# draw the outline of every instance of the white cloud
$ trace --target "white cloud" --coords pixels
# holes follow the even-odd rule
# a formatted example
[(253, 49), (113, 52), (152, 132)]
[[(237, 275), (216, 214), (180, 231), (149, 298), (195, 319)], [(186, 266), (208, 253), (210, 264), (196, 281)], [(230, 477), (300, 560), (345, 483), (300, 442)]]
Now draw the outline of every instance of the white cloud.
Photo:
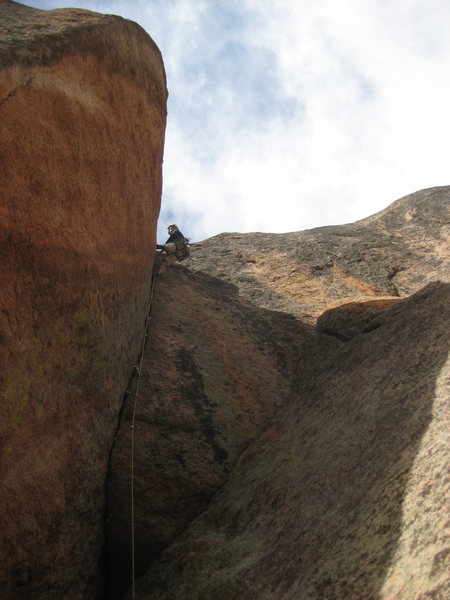
[[(148, 31), (162, 51), (168, 78), (169, 97), (160, 237), (164, 238), (166, 221), (175, 221), (196, 240), (224, 231), (287, 231), (352, 221), (381, 210), (398, 197), (424, 187), (448, 184), (447, 141), (450, 137), (450, 116), (447, 106), (450, 95), (450, 40), (446, 29), (450, 19), (450, 3), (446, 0), (323, 0), (315, 3), (305, 0), (167, 0), (114, 2), (82, 0), (78, 5), (103, 12), (112, 12), (133, 19)], [(29, 4), (53, 7), (64, 5), (61, 1), (29, 2)]]

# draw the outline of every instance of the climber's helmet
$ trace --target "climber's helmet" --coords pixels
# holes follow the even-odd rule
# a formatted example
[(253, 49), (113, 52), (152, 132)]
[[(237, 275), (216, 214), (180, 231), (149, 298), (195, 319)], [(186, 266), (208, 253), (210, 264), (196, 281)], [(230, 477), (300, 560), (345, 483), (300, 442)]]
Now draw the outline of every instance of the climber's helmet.
[(168, 233), (171, 234), (175, 231), (177, 231), (179, 230), (177, 225), (175, 224), (170, 224), (168, 227)]

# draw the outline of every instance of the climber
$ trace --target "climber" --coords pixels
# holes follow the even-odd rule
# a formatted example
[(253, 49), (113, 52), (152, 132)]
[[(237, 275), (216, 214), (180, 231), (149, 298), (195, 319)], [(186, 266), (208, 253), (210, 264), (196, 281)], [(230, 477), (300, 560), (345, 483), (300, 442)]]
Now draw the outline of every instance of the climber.
[(158, 259), (158, 274), (163, 273), (167, 267), (177, 261), (181, 261), (188, 257), (190, 250), (189, 243), (189, 239), (184, 237), (176, 224), (170, 224), (168, 228), (169, 237), (165, 244), (156, 246), (157, 250), (159, 250)]

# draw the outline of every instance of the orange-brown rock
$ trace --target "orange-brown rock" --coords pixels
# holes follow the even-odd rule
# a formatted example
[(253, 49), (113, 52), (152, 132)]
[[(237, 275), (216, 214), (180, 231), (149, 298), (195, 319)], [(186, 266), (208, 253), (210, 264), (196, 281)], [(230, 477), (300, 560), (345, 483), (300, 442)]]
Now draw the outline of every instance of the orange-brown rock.
[(1, 126), (0, 163), (0, 269), (1, 293), (0, 334), (1, 456), (0, 533), (0, 586), (2, 598), (96, 598), (103, 584), (105, 491), (109, 455), (125, 390), (139, 352), (154, 250), (156, 222), (160, 206), (162, 158), (167, 96), (162, 57), (152, 40), (139, 26), (123, 19), (75, 9), (41, 11), (0, 0), (0, 116)]

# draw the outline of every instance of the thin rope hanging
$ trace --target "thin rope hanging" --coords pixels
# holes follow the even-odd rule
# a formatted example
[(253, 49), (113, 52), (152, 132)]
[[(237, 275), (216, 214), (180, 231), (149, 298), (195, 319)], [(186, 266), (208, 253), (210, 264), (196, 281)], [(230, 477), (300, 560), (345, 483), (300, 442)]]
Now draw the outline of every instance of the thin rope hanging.
[(132, 558), (132, 596), (133, 600), (136, 598), (135, 593), (135, 521), (134, 498), (134, 435), (136, 412), (137, 403), (139, 391), (141, 374), (145, 348), (148, 335), (148, 325), (149, 323), (156, 277), (156, 260), (153, 266), (149, 300), (148, 308), (145, 323), (145, 331), (138, 363), (135, 367), (137, 371), (137, 380), (134, 398), (131, 429), (131, 536)]

